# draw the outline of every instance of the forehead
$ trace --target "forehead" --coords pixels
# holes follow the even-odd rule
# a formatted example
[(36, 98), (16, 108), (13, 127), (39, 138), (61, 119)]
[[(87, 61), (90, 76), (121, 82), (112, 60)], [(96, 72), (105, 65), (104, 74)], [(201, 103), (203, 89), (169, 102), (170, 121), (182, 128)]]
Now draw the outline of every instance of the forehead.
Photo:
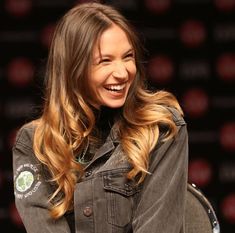
[(127, 34), (123, 29), (118, 26), (114, 24), (112, 26), (107, 29), (103, 32), (101, 34), (96, 43), (94, 47), (94, 52), (97, 53), (102, 53), (100, 54), (111, 52), (124, 52), (127, 50), (133, 49), (133, 47)]

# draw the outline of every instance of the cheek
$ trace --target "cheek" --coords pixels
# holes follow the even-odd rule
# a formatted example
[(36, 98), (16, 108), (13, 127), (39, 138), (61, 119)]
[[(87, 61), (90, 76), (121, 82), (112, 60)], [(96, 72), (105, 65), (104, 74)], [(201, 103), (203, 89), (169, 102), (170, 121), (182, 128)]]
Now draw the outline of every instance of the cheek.
[(135, 78), (137, 70), (136, 66), (133, 62), (133, 64), (130, 64), (129, 69), (128, 67), (129, 73), (130, 75), (132, 80)]
[(99, 84), (98, 85), (97, 72), (91, 72), (88, 79), (89, 93), (91, 94), (89, 94), (92, 98), (92, 99), (96, 98), (97, 94), (97, 88)]
[(104, 67), (104, 68), (97, 70), (99, 71), (93, 72), (93, 73), (90, 79), (90, 81), (92, 84), (92, 85), (97, 87), (102, 85), (110, 75), (112, 73), (110, 67)]
[(89, 80), (89, 85), (91, 90), (93, 91), (99, 86), (101, 78), (99, 78), (100, 76), (99, 72), (93, 72), (90, 77)]
[(97, 102), (100, 98), (100, 96), (103, 90), (103, 86), (107, 77), (108, 77), (108, 69), (98, 69), (100, 70), (93, 71), (89, 79), (90, 93), (92, 97), (93, 101), (93, 102), (97, 103)]

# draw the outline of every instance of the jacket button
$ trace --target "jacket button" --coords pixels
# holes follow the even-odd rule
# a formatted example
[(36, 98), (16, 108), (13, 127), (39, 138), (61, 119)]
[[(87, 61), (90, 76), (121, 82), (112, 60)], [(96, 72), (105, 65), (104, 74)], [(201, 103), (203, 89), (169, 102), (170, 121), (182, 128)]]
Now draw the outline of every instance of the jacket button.
[(132, 188), (130, 184), (125, 183), (124, 187), (125, 185), (125, 190), (128, 191), (132, 191)]
[(85, 207), (83, 211), (84, 216), (88, 217), (92, 215), (93, 212), (91, 207)]
[(85, 177), (89, 177), (92, 173), (92, 171), (89, 171), (85, 172)]

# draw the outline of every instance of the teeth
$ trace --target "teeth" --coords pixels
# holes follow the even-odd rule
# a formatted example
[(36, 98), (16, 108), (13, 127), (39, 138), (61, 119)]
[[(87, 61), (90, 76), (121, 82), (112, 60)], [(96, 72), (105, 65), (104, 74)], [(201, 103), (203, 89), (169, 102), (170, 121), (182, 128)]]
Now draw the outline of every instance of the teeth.
[(123, 85), (111, 85), (105, 88), (112, 91), (119, 91), (123, 89), (124, 89), (125, 85), (126, 84), (121, 84)]

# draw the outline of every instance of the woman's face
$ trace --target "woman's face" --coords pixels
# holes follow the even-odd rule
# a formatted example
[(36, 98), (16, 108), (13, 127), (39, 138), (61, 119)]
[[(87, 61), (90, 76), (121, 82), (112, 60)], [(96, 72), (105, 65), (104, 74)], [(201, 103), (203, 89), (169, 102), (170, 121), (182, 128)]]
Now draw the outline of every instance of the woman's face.
[(94, 48), (92, 60), (91, 70), (88, 78), (90, 89), (92, 92), (93, 105), (97, 108), (101, 106), (106, 106), (112, 108), (118, 108), (124, 105), (129, 89), (135, 77), (136, 73), (135, 55), (133, 48), (128, 39), (124, 31), (120, 27), (113, 25), (102, 33), (100, 39), (96, 44)]

